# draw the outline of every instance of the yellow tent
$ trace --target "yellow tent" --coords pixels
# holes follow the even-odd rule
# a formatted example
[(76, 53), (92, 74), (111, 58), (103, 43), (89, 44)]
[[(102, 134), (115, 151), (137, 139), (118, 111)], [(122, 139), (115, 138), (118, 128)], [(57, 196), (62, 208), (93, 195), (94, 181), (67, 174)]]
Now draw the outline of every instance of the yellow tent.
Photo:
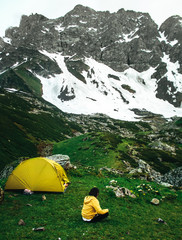
[(59, 192), (63, 192), (65, 188), (64, 183), (70, 182), (69, 181), (64, 170), (61, 165), (52, 160), (46, 158), (40, 157), (36, 157), (38, 158), (34, 158), (26, 160), (22, 162), (13, 170), (6, 183), (5, 189), (7, 190), (20, 189), (28, 189), (32, 191), (38, 191)]

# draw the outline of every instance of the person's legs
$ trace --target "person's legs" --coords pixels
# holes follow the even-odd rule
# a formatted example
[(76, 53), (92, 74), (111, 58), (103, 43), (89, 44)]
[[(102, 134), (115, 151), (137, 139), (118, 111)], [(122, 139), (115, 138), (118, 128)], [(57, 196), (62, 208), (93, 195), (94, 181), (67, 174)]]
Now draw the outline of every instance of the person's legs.
[(108, 212), (104, 214), (100, 214), (96, 215), (95, 216), (90, 222), (96, 222), (100, 221), (105, 218), (108, 217), (109, 213)]

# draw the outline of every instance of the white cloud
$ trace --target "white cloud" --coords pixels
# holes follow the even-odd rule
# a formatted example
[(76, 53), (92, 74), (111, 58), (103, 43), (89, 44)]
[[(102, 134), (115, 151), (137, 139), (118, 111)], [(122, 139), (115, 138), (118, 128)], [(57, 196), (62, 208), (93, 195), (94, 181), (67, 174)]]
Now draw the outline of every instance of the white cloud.
[(182, 9), (182, 0), (165, 1), (167, 0), (121, 0), (63, 0), (1, 0), (0, 5), (0, 36), (3, 36), (6, 29), (11, 26), (19, 26), (20, 19), (23, 14), (28, 15), (32, 13), (37, 13), (42, 14), (49, 18), (55, 18), (63, 16), (69, 11), (73, 9), (75, 5), (80, 4), (90, 7), (94, 9), (103, 11), (108, 10), (111, 12), (115, 12), (122, 8), (126, 10), (131, 10), (143, 12), (148, 12), (151, 16), (154, 21), (159, 25), (169, 17), (173, 15), (181, 15)]

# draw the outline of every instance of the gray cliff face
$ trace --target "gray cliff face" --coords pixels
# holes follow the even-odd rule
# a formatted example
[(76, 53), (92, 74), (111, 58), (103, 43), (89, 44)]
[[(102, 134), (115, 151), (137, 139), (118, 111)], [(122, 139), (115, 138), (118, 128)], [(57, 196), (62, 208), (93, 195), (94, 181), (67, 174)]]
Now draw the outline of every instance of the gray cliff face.
[[(182, 73), (182, 17), (178, 16), (173, 16), (169, 18), (161, 25), (159, 31), (164, 34), (165, 39), (161, 43), (161, 47), (163, 51), (163, 54), (165, 54), (169, 56), (172, 63), (178, 63), (179, 67), (178, 68), (178, 73)], [(182, 92), (180, 91), (176, 91), (175, 84), (175, 82), (171, 80), (173, 79), (171, 78), (166, 76), (167, 71), (167, 67), (165, 63), (164, 62), (160, 62), (156, 69), (156, 74), (155, 72), (154, 76), (157, 80), (158, 86), (156, 90), (156, 96), (159, 98), (166, 100), (172, 104), (177, 107), (181, 107), (182, 97)], [(176, 72), (172, 72), (174, 79), (175, 79)], [(179, 83), (182, 84), (182, 82)]]
[[(151, 67), (155, 67), (155, 72), (152, 77), (156, 79), (157, 83), (156, 95), (157, 97), (168, 101), (176, 107), (180, 107), (182, 99), (182, 93), (176, 90), (175, 84), (166, 76), (167, 68), (161, 59), (165, 54), (169, 55), (171, 61), (175, 63), (177, 60), (179, 63), (178, 73), (182, 73), (182, 18), (178, 16), (174, 16), (168, 19), (161, 25), (160, 30), (151, 18), (149, 14), (131, 11), (126, 11), (122, 9), (115, 13), (105, 12), (98, 12), (90, 8), (78, 4), (73, 10), (69, 12), (63, 17), (55, 19), (49, 19), (39, 14), (27, 16), (22, 16), (21, 22), (19, 27), (10, 28), (6, 30), (6, 38), (10, 38), (11, 44), (7, 43), (0, 39), (0, 56), (2, 60), (0, 64), (0, 71), (3, 71), (13, 65), (17, 60), (20, 62), (26, 59), (31, 60), (34, 55), (38, 56), (38, 51), (58, 52), (65, 56), (71, 56), (75, 55), (79, 60), (83, 57), (91, 57), (98, 61), (103, 63), (115, 70), (122, 72), (130, 67), (140, 72), (143, 72)], [(54, 74), (58, 71), (57, 67), (49, 68), (50, 74)], [(160, 40), (160, 33), (164, 33), (168, 42)], [(176, 41), (175, 46), (169, 43)], [(170, 86), (171, 92), (167, 91)]]
[(138, 13), (131, 11), (120, 10), (116, 13), (104, 12), (97, 12), (87, 7), (77, 5), (74, 9), (61, 18), (54, 20), (50, 20), (41, 15), (37, 14), (28, 16), (22, 16), (19, 28), (16, 27), (6, 30), (6, 37), (12, 39), (12, 45), (15, 47), (27, 47), (33, 49), (43, 49), (49, 51), (59, 51), (66, 55), (72, 55), (76, 53), (79, 56), (91, 56), (95, 59), (102, 62), (118, 71), (122, 71), (128, 67), (132, 67), (139, 71), (147, 70), (150, 66), (150, 62), (156, 66), (157, 61), (154, 63), (151, 59), (159, 58), (163, 54), (159, 49), (159, 42), (157, 39), (158, 33), (157, 26), (153, 21), (148, 14)]

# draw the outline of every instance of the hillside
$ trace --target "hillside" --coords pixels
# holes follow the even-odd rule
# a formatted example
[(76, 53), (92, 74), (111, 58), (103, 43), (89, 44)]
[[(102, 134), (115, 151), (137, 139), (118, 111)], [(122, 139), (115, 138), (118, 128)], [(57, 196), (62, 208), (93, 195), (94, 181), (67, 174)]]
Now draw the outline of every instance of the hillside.
[(45, 152), (47, 151), (51, 151), (53, 142), (60, 141), (73, 136), (77, 132), (83, 132), (81, 127), (77, 124), (66, 119), (61, 111), (41, 98), (37, 98), (32, 94), (20, 91), (12, 90), (14, 89), (8, 90), (9, 89), (4, 90), (0, 89), (0, 112), (1, 116), (0, 121), (1, 126), (0, 139), (1, 148), (0, 149), (0, 170), (2, 170), (5, 165), (16, 160), (20, 158), (23, 159), (41, 155), (43, 148)]
[[(61, 238), (62, 240), (95, 239), (126, 239), (131, 240), (136, 239), (145, 240), (154, 239), (181, 240), (181, 231), (180, 229), (182, 217), (181, 207), (182, 199), (182, 192), (173, 188), (167, 188), (152, 182), (136, 179), (133, 177), (127, 178), (114, 173), (98, 169), (100, 165), (94, 162), (95, 167), (91, 166), (80, 157), (79, 165), (76, 169), (67, 171), (71, 184), (64, 194), (44, 193), (35, 193), (32, 195), (24, 195), (20, 192), (5, 192), (5, 198), (3, 202), (0, 206), (0, 230), (2, 239), (22, 239), (26, 238), (34, 240), (41, 239), (46, 239), (48, 240)], [(99, 200), (102, 208), (109, 208), (110, 214), (108, 218), (102, 222), (93, 224), (83, 222), (80, 215), (84, 197), (93, 186), (97, 186), (100, 190)], [(115, 186), (125, 187), (132, 191), (137, 197), (133, 198), (126, 196), (123, 198), (117, 198), (112, 189), (105, 187), (110, 185), (111, 180), (116, 180)], [(160, 199), (160, 205), (153, 205), (149, 202), (154, 198)], [(31, 230), (37, 227), (44, 227), (46, 231), (38, 232)], [(18, 225), (19, 219), (23, 219), (26, 225)], [(42, 194), (46, 195), (46, 200), (42, 201)]]
[[(181, 166), (181, 156), (182, 150), (179, 145), (176, 149), (176, 154), (172, 153), (170, 146), (166, 144), (166, 149), (160, 148), (160, 144), (158, 141), (150, 142), (148, 138), (147, 133), (143, 131), (141, 132), (134, 124), (133, 126), (135, 134), (132, 136), (124, 137), (114, 134), (107, 132), (103, 132), (91, 133), (83, 135), (67, 140), (61, 142), (54, 145), (53, 152), (55, 154), (64, 154), (69, 155), (73, 163), (77, 165), (81, 162), (85, 167), (86, 165), (93, 166), (106, 167), (118, 169), (124, 172), (130, 172), (132, 168), (138, 167), (138, 162), (140, 158), (150, 164), (155, 170), (160, 172), (164, 174), (170, 170), (175, 168)], [(170, 144), (174, 146), (171, 140)], [(152, 147), (152, 145), (157, 147)]]
[[(176, 118), (169, 122), (160, 116), (156, 116), (149, 113), (142, 113), (142, 118), (148, 121), (131, 122), (112, 119), (104, 115), (67, 115), (43, 100), (34, 98), (30, 95), (14, 92), (10, 92), (6, 90), (0, 96), (4, 111), (2, 116), (4, 133), (4, 138), (0, 137), (4, 147), (0, 153), (6, 157), (1, 167), (8, 163), (14, 167), (18, 164), (22, 156), (31, 157), (33, 152), (31, 146), (35, 148), (34, 155), (69, 154), (71, 162), (78, 168), (67, 171), (71, 184), (64, 194), (44, 193), (35, 193), (29, 196), (25, 195), (20, 192), (5, 192), (5, 198), (0, 207), (0, 230), (2, 239), (21, 239), (28, 238), (33, 240), (42, 239), (56, 239), (60, 238), (65, 240), (78, 239), (139, 239), (143, 240), (150, 239), (157, 239), (180, 240), (181, 234), (180, 228), (182, 216), (181, 209), (182, 193), (179, 187), (168, 188), (156, 183), (158, 179), (144, 168), (138, 172), (140, 159), (145, 160), (154, 169), (162, 175), (177, 167), (181, 166), (181, 155), (182, 151), (181, 138), (182, 131), (181, 118)], [(109, 208), (110, 212), (109, 218), (100, 223), (92, 225), (83, 222), (80, 215), (84, 197), (94, 185), (100, 189), (99, 200), (103, 208)], [(118, 199), (112, 189), (105, 187), (110, 185), (111, 180), (117, 181), (114, 186), (125, 187), (130, 190), (136, 195), (135, 199), (128, 196)], [(160, 199), (160, 204), (156, 206), (149, 202), (154, 198)], [(44, 227), (46, 231), (38, 232), (31, 230), (37, 227)], [(4, 187), (6, 179), (0, 179), (0, 186)], [(25, 226), (18, 225), (20, 218), (24, 220)], [(42, 201), (42, 194), (46, 194), (46, 201)], [(24, 145), (20, 149), (20, 143)]]
[[(103, 159), (108, 152), (107, 158), (112, 158), (112, 163), (107, 167), (116, 167), (122, 170), (127, 168), (127, 163), (132, 167), (136, 167), (138, 160), (141, 159), (153, 166), (155, 170), (160, 172), (165, 173), (174, 168), (181, 166), (181, 120), (175, 119), (169, 122), (159, 116), (151, 115), (148, 113), (142, 113), (141, 119), (149, 122), (131, 122), (116, 120), (103, 115), (81, 115), (65, 114), (55, 107), (42, 99), (27, 93), (16, 91), (5, 90), (0, 93), (1, 111), (1, 124), (2, 128), (0, 141), (2, 146), (0, 151), (1, 161), (0, 167), (1, 171), (5, 165), (19, 159), (28, 158), (36, 156), (45, 156), (50, 155), (54, 144), (66, 139), (67, 143), (63, 142), (54, 146), (60, 146), (60, 152), (69, 155), (73, 162), (77, 162), (80, 157), (83, 153), (91, 164), (92, 158), (96, 155), (100, 153)], [(107, 165), (101, 160), (100, 165)], [(91, 132), (90, 134), (82, 135), (87, 132)], [(80, 137), (72, 138), (77, 135), (81, 135)], [(79, 150), (85, 147), (84, 151)]]

